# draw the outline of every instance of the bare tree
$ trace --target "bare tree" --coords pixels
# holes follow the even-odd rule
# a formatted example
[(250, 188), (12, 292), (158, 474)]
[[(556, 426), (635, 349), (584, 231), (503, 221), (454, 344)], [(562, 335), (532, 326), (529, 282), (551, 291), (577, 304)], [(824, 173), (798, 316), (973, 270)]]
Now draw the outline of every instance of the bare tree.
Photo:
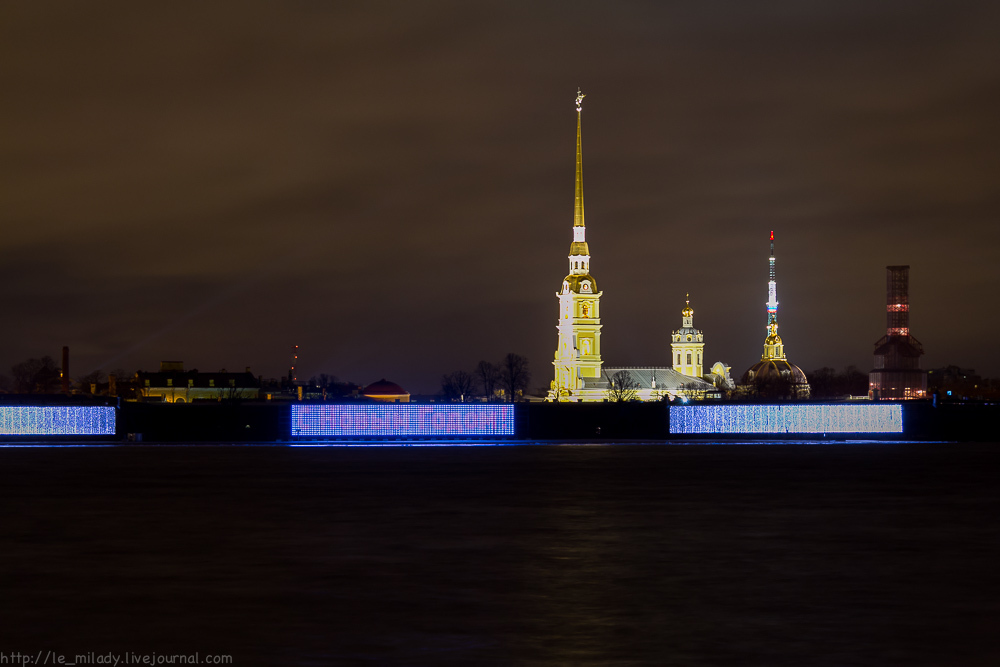
[(218, 400), (223, 403), (234, 405), (238, 404), (253, 397), (253, 395), (251, 391), (233, 386), (221, 388), (218, 393)]
[(610, 402), (625, 402), (637, 400), (638, 394), (639, 384), (628, 371), (622, 370), (614, 374), (610, 379), (610, 386), (606, 393)]
[(457, 400), (460, 402), (466, 402), (474, 395), (476, 384), (475, 377), (471, 374), (460, 370), (448, 375), (444, 376), (442, 382), (442, 391), (449, 400)]
[(32, 358), (11, 367), (14, 389), (17, 393), (53, 393), (60, 383), (60, 371), (54, 360), (50, 356), (45, 356), (40, 359)]
[(530, 381), (530, 372), (527, 358), (514, 353), (508, 353), (500, 363), (500, 384), (507, 396), (507, 400), (512, 402), (520, 400)]
[[(107, 383), (107, 379), (102, 370), (98, 369), (78, 378), (78, 383), (80, 390), (84, 393), (99, 393), (101, 385)], [(92, 392), (92, 386), (96, 390)]]
[(484, 395), (488, 401), (493, 400), (498, 388), (500, 385), (500, 371), (498, 367), (492, 363), (487, 361), (480, 361), (476, 369), (475, 374), (478, 378), (482, 386)]

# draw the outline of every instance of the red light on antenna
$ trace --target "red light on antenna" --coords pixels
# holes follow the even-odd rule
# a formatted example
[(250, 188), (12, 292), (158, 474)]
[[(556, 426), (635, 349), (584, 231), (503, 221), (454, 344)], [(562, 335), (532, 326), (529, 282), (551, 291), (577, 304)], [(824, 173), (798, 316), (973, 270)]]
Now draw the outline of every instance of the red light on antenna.
[(773, 229), (770, 233), (770, 240), (773, 241), (774, 239), (774, 234)]

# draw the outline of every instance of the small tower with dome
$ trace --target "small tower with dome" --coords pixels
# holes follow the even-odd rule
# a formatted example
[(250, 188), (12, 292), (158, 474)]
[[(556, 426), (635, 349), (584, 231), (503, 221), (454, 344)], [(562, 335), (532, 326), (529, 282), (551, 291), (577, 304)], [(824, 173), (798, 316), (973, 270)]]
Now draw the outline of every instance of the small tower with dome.
[(701, 331), (693, 327), (693, 310), (690, 306), (689, 293), (686, 297), (686, 305), (682, 312), (682, 327), (672, 332), (671, 348), (672, 368), (679, 373), (692, 377), (701, 378), (703, 374), (704, 335)]

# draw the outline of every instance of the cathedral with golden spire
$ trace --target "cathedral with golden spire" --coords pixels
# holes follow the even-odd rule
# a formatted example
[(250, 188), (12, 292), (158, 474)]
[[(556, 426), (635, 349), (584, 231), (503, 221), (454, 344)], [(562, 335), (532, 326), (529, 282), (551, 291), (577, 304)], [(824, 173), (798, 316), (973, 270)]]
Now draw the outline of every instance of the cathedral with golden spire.
[[(558, 340), (554, 360), (555, 377), (549, 395), (549, 400), (581, 400), (582, 396), (594, 393), (586, 391), (585, 384), (588, 379), (596, 381), (602, 376), (600, 302), (601, 293), (590, 271), (590, 253), (587, 241), (584, 213), (582, 153), (582, 103), (584, 96), (579, 90), (576, 99), (577, 124), (575, 194), (573, 236), (568, 256), (569, 270), (556, 297), (559, 301)], [(600, 400), (591, 396), (590, 400)]]
[[(575, 102), (577, 118), (575, 192), (573, 235), (568, 257), (569, 271), (556, 295), (559, 303), (557, 347), (553, 359), (554, 375), (546, 400), (563, 402), (604, 401), (613, 395), (627, 395), (629, 400), (657, 400), (679, 396), (704, 396), (717, 393), (719, 386), (732, 386), (727, 367), (720, 363), (714, 365), (712, 374), (702, 377), (704, 337), (701, 332), (693, 328), (693, 313), (689, 300), (682, 314), (682, 328), (673, 333), (672, 356), (677, 355), (673, 367), (639, 367), (605, 368), (601, 354), (600, 292), (590, 270), (591, 253), (587, 242), (584, 214), (582, 146), (582, 92), (578, 91)], [(629, 390), (623, 394), (621, 385), (627, 385)]]

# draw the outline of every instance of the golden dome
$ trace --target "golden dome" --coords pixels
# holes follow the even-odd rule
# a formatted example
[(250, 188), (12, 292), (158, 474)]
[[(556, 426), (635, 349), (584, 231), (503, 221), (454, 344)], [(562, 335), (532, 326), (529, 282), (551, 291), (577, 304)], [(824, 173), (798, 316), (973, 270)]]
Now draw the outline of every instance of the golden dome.
[(564, 286), (568, 285), (568, 290), (575, 293), (582, 293), (589, 294), (598, 292), (596, 282), (590, 274), (569, 274), (564, 279)]
[(686, 305), (682, 312), (682, 317), (692, 317), (694, 310), (690, 307), (689, 294), (686, 294)]
[(804, 372), (798, 367), (784, 359), (773, 359), (769, 360), (763, 360), (750, 367), (742, 376), (740, 384), (744, 385), (756, 382), (766, 382), (780, 379), (788, 382), (793, 385), (808, 387), (808, 381)]
[(569, 254), (571, 256), (579, 256), (581, 255), (586, 256), (590, 256), (588, 243), (585, 241), (580, 242), (576, 241), (571, 243), (571, 246)]

